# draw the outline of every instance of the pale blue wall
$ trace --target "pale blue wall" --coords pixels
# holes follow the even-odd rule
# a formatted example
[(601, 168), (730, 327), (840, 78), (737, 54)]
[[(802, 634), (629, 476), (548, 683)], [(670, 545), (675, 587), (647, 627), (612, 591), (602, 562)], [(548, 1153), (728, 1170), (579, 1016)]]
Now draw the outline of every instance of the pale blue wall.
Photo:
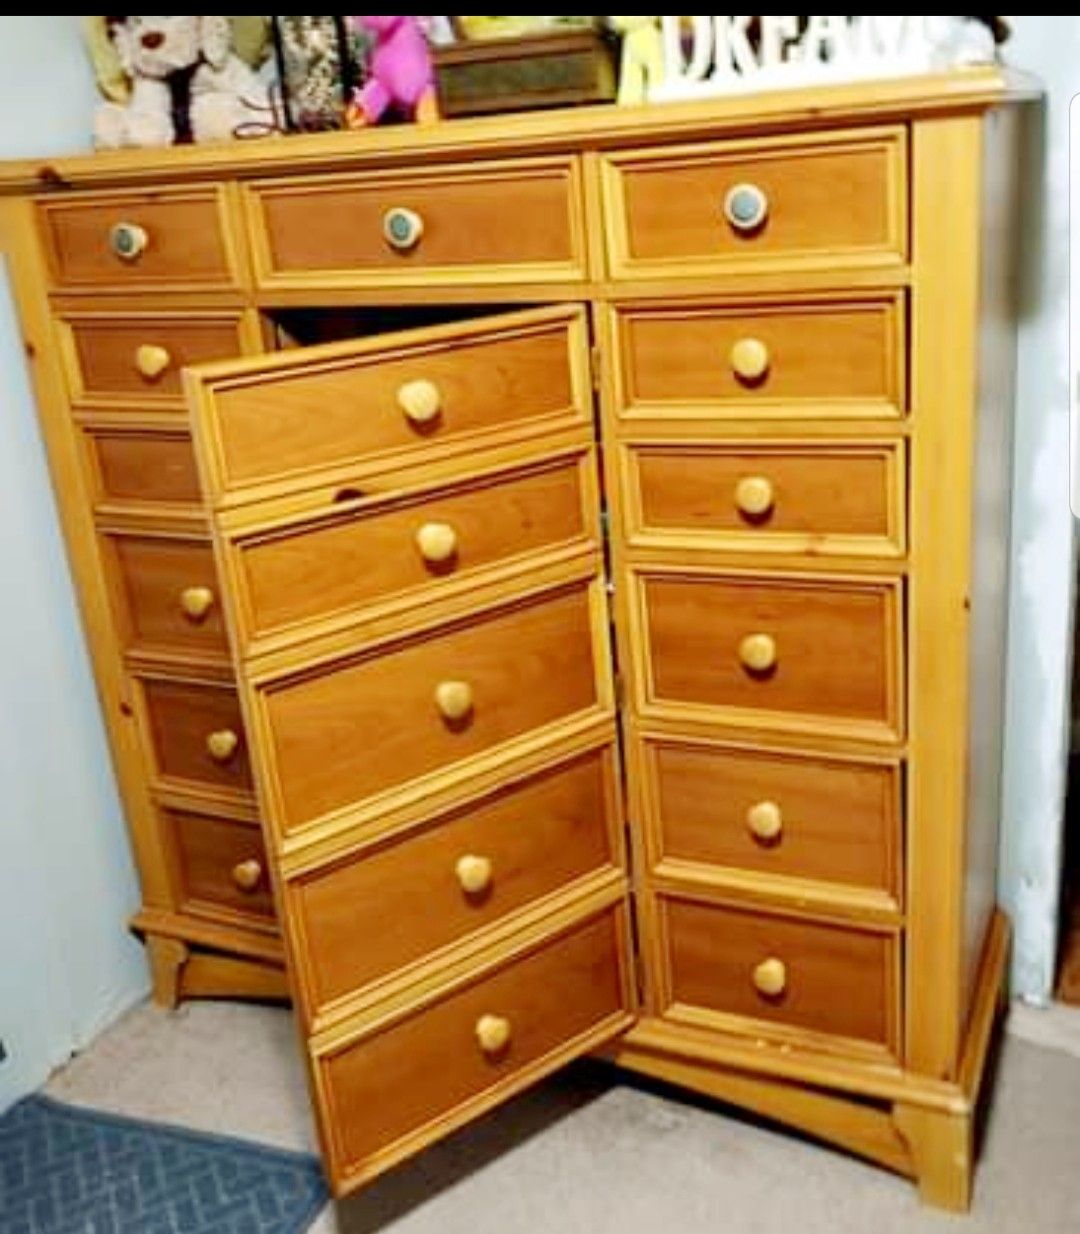
[[(0, 1066), (0, 1109), (41, 1083), (49, 1072), (146, 991), (147, 977), (141, 948), (126, 931), (124, 921), (137, 904), (137, 889), (102, 725), (63, 550), (7, 282), (0, 285), (0, 1033), (9, 1057)], [(0, 157), (57, 152), (85, 147), (94, 92), (72, 17), (0, 17)]]

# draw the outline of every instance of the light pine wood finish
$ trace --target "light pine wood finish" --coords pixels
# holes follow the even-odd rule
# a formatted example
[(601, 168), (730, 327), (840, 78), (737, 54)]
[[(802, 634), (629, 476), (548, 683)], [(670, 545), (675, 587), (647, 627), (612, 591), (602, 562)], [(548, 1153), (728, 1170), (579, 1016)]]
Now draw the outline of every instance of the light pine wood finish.
[[(778, 1118), (916, 1178), (930, 1201), (960, 1208), (970, 1195), (972, 1119), (1005, 967), (1008, 927), (991, 909), (996, 809), (992, 663), (1000, 661), (1000, 574), (983, 528), (1000, 540), (1011, 321), (1005, 287), (1016, 132), (999, 105), (1023, 94), (996, 69), (640, 109), (610, 107), (157, 152), (125, 152), (0, 167), (1, 215), (51, 463), (145, 890), (135, 925), (147, 935), (158, 998), (283, 993), (263, 876), (239, 850), (260, 815), (278, 904), (335, 1188), (353, 1188), (567, 1059), (606, 1040), (620, 1062)], [(609, 748), (616, 731), (608, 627), (618, 639), (627, 833), (634, 861), (636, 947), (625, 929), (620, 802), (608, 791), (590, 842), (615, 835), (606, 852), (569, 842), (523, 864), (505, 913), (404, 936), (365, 976), (332, 892), (316, 957), (341, 959), (340, 983), (315, 1013), (297, 896), (349, 876), (369, 887), (373, 913), (407, 867), (419, 877), (468, 825), (493, 828), (503, 804)], [(578, 1031), (565, 1017), (594, 1005), (584, 985), (544, 1006), (537, 1054), (482, 1083), (454, 1069), (438, 1016), (460, 997), (561, 948), (614, 909), (596, 961), (619, 978), (617, 1005)], [(166, 598), (206, 545), (204, 517), (193, 499), (175, 357), (251, 355), (290, 337), (277, 311), (353, 308), (366, 332), (413, 304), (421, 329), (260, 359), (214, 361), (192, 387), (218, 570), (180, 586), (180, 634)], [(448, 670), (424, 697), (439, 741), (398, 722), (397, 666), (464, 649), (521, 730), (482, 731), (484, 685)], [(338, 673), (345, 688), (297, 711), (301, 777), (334, 763), (315, 816), (290, 832), (271, 719), (275, 699), (311, 699)], [(710, 985), (709, 964), (764, 928), (792, 949), (754, 959), (746, 999), (796, 999), (798, 1015), (763, 1017)], [(334, 733), (383, 664), (383, 717), (346, 767), (336, 762)], [(384, 1049), (389, 1077), (434, 1059), (439, 1085), (401, 1082), (403, 1125), (367, 1119)], [(521, 1041), (514, 1013), (478, 1005), (468, 1042), (487, 1065)], [(453, 895), (498, 895), (503, 858), (467, 851), (453, 861)], [(732, 176), (765, 190), (762, 225), (741, 231), (724, 220)], [(604, 580), (593, 448), (598, 391), (608, 511)], [(423, 229), (407, 249), (385, 242), (383, 213), (396, 206), (417, 214)], [(752, 788), (762, 767), (782, 791), (736, 810), (732, 785)], [(882, 995), (825, 1001), (804, 989), (848, 992), (857, 971)], [(240, 652), (241, 723), (226, 656), (223, 616)], [(118, 222), (141, 251), (126, 261), (108, 246)], [(708, 639), (720, 632), (736, 657), (719, 674)], [(228, 328), (228, 350), (198, 350), (211, 329)], [(265, 572), (245, 599), (245, 554)], [(724, 807), (715, 827), (696, 807), (711, 795)], [(470, 651), (470, 631), (509, 631)], [(579, 816), (540, 816), (538, 836)], [(486, 316), (511, 303), (542, 306), (510, 317)], [(694, 1001), (671, 1001), (674, 974)], [(486, 516), (488, 492), (511, 516)], [(409, 565), (393, 552), (408, 529)], [(311, 333), (341, 331), (328, 315)]]

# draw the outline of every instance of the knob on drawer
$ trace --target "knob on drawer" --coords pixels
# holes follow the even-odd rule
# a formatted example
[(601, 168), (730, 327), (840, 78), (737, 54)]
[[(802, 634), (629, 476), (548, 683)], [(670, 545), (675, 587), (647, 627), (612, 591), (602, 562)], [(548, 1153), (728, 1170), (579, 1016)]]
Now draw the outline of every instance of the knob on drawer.
[(185, 617), (193, 622), (198, 622), (204, 619), (215, 603), (215, 597), (213, 591), (207, 586), (192, 586), (183, 589), (180, 594), (180, 606)]
[(753, 804), (746, 812), (746, 823), (749, 830), (756, 839), (767, 843), (775, 840), (781, 835), (783, 827), (782, 813), (778, 805), (772, 801), (764, 800)]
[(730, 365), (737, 378), (744, 383), (754, 383), (760, 381), (767, 373), (770, 363), (770, 356), (768, 348), (764, 342), (754, 337), (746, 337), (738, 340), (732, 345), (729, 355)]
[(787, 973), (786, 966), (783, 961), (775, 957), (769, 957), (754, 967), (752, 978), (754, 987), (760, 994), (768, 998), (776, 998), (784, 993), (787, 983)]
[(761, 518), (773, 508), (775, 498), (773, 486), (770, 480), (763, 476), (752, 475), (742, 477), (737, 483), (735, 491), (735, 503), (740, 512), (750, 518)]
[(429, 424), (437, 418), (441, 411), (441, 394), (436, 384), (424, 378), (403, 383), (398, 389), (397, 400), (405, 416), (411, 423), (420, 426)]
[(414, 248), (419, 242), (423, 234), (424, 226), (422, 217), (413, 210), (401, 206), (388, 208), (383, 215), (383, 235), (390, 247), (400, 252), (406, 252)]
[(206, 739), (206, 748), (211, 758), (218, 763), (226, 763), (232, 758), (239, 746), (240, 740), (239, 736), (233, 729), (222, 729), (211, 732)]
[(493, 869), (491, 860), (482, 856), (468, 854), (460, 857), (455, 866), (455, 872), (462, 890), (468, 895), (479, 895), (487, 890), (491, 885)]
[(723, 206), (724, 215), (732, 229), (741, 234), (747, 235), (756, 231), (764, 224), (768, 215), (769, 204), (766, 193), (758, 186), (752, 183), (743, 182), (732, 186), (725, 195)]
[(417, 530), (415, 540), (421, 555), (425, 561), (434, 564), (442, 564), (453, 558), (457, 551), (458, 544), (457, 535), (453, 527), (446, 523), (430, 522), (424, 524)]
[(148, 232), (138, 224), (121, 221), (111, 227), (109, 233), (109, 246), (114, 255), (124, 261), (134, 261), (146, 250), (149, 244)]
[(755, 633), (742, 638), (739, 648), (739, 656), (742, 663), (751, 672), (764, 673), (773, 668), (777, 660), (777, 650), (775, 641), (769, 634)]
[(262, 880), (263, 874), (262, 864), (259, 860), (253, 858), (239, 862), (232, 868), (231, 875), (233, 881), (237, 888), (243, 892), (250, 893), (256, 890)]
[(490, 1056), (501, 1053), (509, 1043), (511, 1035), (511, 1027), (510, 1022), (507, 1018), (492, 1014), (484, 1014), (476, 1021), (475, 1032), (478, 1044), (483, 1053)]
[(471, 712), (473, 705), (473, 695), (471, 686), (465, 681), (449, 680), (438, 684), (435, 691), (435, 702), (440, 713), (448, 722), (461, 721)]
[(144, 344), (137, 348), (135, 354), (135, 366), (138, 372), (148, 380), (154, 380), (160, 376), (168, 369), (172, 362), (171, 354), (166, 348), (152, 344)]

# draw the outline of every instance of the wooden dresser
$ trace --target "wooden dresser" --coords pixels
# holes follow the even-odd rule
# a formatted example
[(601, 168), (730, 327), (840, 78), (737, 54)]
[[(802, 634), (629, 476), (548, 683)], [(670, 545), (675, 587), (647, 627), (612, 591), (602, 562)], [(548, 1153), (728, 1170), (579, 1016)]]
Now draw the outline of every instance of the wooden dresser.
[(622, 1065), (758, 1111), (916, 1178), (928, 1201), (959, 1209), (969, 1202), (975, 1106), (1005, 971), (1008, 925), (994, 906), (1013, 381), (1011, 275), (1022, 95), (994, 70), (638, 110), (601, 108), (196, 149), (91, 156), (0, 168), (3, 228), (57, 493), (142, 879), (145, 904), (133, 923), (148, 939), (158, 997), (284, 994), (276, 902), (329, 1173), (339, 1193), (352, 1189), (577, 1055), (600, 1049)]

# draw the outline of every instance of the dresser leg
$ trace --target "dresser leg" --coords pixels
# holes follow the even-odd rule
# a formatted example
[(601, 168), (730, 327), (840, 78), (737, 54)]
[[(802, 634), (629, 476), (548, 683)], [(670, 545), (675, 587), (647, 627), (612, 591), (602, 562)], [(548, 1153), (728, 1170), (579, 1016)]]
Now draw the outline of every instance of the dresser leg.
[(973, 1121), (970, 1113), (953, 1113), (897, 1104), (892, 1116), (900, 1133), (908, 1143), (921, 1198), (927, 1205), (955, 1212), (966, 1212), (970, 1206), (974, 1160), (974, 1142)]
[(154, 935), (147, 935), (146, 939), (152, 978), (152, 995), (155, 1003), (166, 1009), (175, 1009), (179, 1002), (181, 975), (189, 956), (188, 947), (180, 940)]

